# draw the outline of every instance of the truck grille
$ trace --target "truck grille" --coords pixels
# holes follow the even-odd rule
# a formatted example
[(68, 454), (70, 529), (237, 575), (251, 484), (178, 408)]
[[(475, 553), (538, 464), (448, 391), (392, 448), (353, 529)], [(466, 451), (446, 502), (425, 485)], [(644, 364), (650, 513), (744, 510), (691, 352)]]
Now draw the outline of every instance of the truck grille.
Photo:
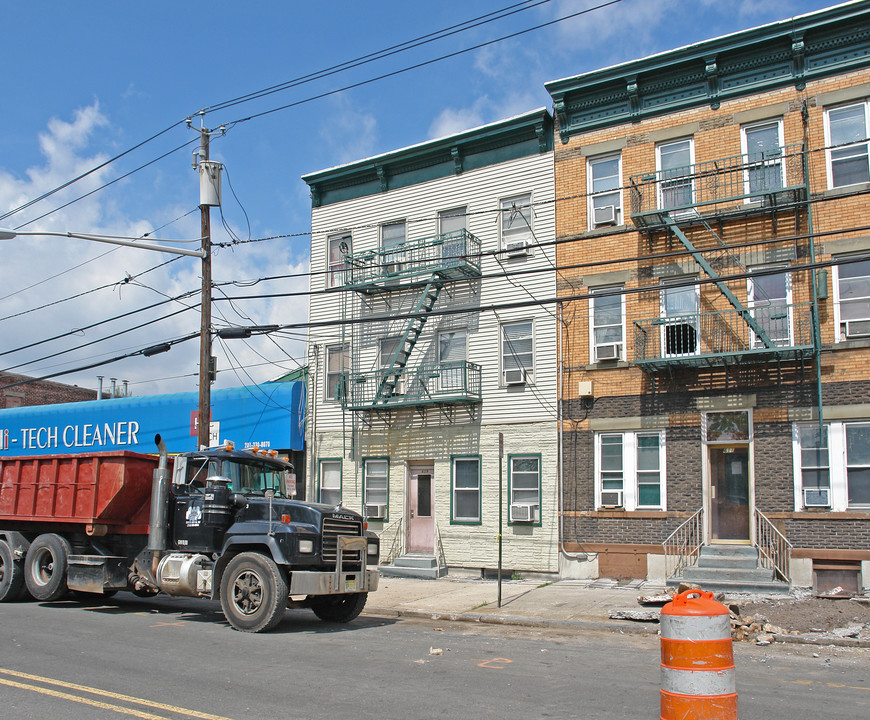
[[(337, 560), (337, 535), (362, 536), (362, 521), (346, 520), (324, 516), (323, 522), (322, 543), (322, 553), (324, 562), (335, 564)], [(361, 551), (353, 551), (343, 553), (344, 564), (357, 564), (361, 562)]]

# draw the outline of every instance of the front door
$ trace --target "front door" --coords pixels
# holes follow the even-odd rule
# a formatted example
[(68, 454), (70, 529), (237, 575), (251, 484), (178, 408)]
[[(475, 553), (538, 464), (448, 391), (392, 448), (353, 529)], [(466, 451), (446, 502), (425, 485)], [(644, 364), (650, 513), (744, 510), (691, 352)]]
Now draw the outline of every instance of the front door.
[(711, 541), (748, 543), (750, 541), (749, 465), (749, 444), (723, 446), (709, 446), (710, 482), (710, 505)]
[(408, 552), (429, 555), (434, 554), (434, 470), (432, 465), (419, 465), (409, 467), (408, 490), (408, 511), (407, 522)]

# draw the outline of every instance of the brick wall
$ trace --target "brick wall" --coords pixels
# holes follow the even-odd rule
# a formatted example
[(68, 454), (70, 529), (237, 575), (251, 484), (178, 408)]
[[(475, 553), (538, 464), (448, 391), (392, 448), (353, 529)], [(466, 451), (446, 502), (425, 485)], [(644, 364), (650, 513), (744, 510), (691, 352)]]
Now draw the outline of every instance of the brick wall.
[[(34, 406), (93, 400), (97, 400), (97, 391), (89, 389), (47, 381), (35, 381), (0, 390), (0, 409), (9, 407)], [(4, 372), (0, 372), (0, 387), (25, 381), (31, 379), (27, 376)]]

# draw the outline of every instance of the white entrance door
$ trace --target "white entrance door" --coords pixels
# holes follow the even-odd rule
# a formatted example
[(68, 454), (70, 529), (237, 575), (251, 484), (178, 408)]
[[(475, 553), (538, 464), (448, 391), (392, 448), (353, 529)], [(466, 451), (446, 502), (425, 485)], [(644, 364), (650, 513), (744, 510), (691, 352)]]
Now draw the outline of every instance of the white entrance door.
[(412, 465), (409, 469), (407, 495), (408, 499), (407, 532), (408, 542), (407, 549), (409, 553), (425, 554), (429, 555), (434, 554), (434, 469), (432, 465)]

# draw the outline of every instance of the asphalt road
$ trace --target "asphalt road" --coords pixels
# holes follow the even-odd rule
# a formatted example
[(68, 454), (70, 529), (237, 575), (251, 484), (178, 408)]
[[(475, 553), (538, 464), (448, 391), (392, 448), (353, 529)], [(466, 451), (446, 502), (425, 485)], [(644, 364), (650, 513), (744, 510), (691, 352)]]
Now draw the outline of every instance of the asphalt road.
[[(160, 598), (144, 601), (123, 592), (107, 604), (17, 603), (0, 605), (0, 719), (33, 720), (51, 717), (97, 720), (120, 718), (227, 720), (341, 720), (355, 718), (473, 718), (477, 720), (535, 718), (629, 719), (658, 718), (659, 650), (657, 638), (603, 632), (582, 634), (534, 629), (363, 616), (347, 626), (325, 625), (307, 611), (292, 611), (273, 633), (253, 635), (234, 631), (224, 622), (216, 603), (189, 599)], [(740, 719), (788, 720), (870, 717), (870, 650), (787, 646), (764, 648), (736, 645)]]

